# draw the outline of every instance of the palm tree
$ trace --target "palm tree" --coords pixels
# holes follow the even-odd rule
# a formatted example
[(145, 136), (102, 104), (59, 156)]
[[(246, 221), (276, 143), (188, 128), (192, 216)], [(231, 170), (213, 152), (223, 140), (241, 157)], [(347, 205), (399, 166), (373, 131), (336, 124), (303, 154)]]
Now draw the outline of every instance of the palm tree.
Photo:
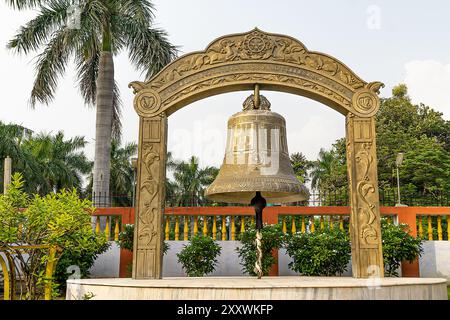
[(178, 163), (173, 157), (171, 151), (167, 152), (166, 163), (166, 172), (165, 191), (165, 195), (166, 207), (172, 207), (177, 205), (177, 196), (180, 192), (177, 183), (174, 181), (169, 177), (168, 178), (168, 173), (171, 174), (175, 169)]
[[(53, 100), (59, 77), (63, 75), (70, 59), (73, 59), (76, 65), (78, 86), (86, 104), (96, 106), (96, 130), (93, 184), (93, 192), (97, 194), (109, 194), (110, 174), (110, 151), (112, 135), (118, 138), (120, 134), (120, 103), (119, 91), (114, 79), (114, 67), (113, 56), (123, 51), (128, 51), (130, 61), (138, 70), (145, 70), (147, 80), (173, 59), (176, 54), (176, 48), (170, 44), (164, 31), (152, 27), (154, 6), (147, 0), (80, 0), (76, 12), (79, 18), (77, 24), (69, 28), (66, 23), (74, 3), (68, 0), (7, 0), (8, 5), (16, 9), (37, 9), (38, 15), (21, 28), (7, 46), (15, 52), (26, 54), (33, 51), (42, 50), (37, 56), (36, 67), (36, 76), (31, 93), (30, 104), (35, 107), (36, 102), (47, 104)], [(98, 204), (94, 198), (94, 205)]]
[(173, 174), (177, 190), (176, 197), (176, 204), (180, 206), (184, 205), (193, 206), (201, 205), (204, 200), (204, 191), (205, 187), (212, 183), (219, 171), (217, 168), (210, 166), (204, 168), (200, 168), (198, 158), (193, 155), (187, 162), (183, 161), (174, 162), (174, 172)]
[(75, 188), (80, 192), (82, 187), (83, 177), (91, 171), (92, 165), (88, 160), (83, 150), (87, 143), (84, 137), (77, 136), (67, 140), (61, 130), (55, 135), (41, 133), (36, 136), (32, 136), (23, 143), (23, 149), (30, 154), (36, 161), (38, 169), (33, 173), (33, 177), (28, 174), (27, 184), (31, 184), (34, 192), (43, 195), (52, 192), (56, 192), (62, 189), (70, 189)]
[(311, 168), (312, 164), (312, 162), (306, 159), (302, 152), (298, 153), (298, 152), (290, 155), (290, 162), (294, 172), (298, 180), (302, 183), (304, 183), (308, 181), (308, 175), (307, 171)]
[[(3, 173), (3, 159), (8, 156), (12, 158), (12, 165), (13, 171), (19, 171), (23, 173), (26, 180), (28, 181), (30, 177), (33, 173), (38, 171), (37, 163), (32, 155), (23, 148), (23, 142), (30, 138), (32, 134), (31, 130), (22, 126), (14, 124), (5, 124), (0, 121), (0, 172)], [(28, 182), (25, 189), (28, 191), (33, 190), (30, 187), (32, 181)], [(1, 181), (1, 190), (3, 190), (3, 178)]]
[[(134, 172), (134, 168), (132, 167), (131, 160), (137, 153), (137, 144), (133, 141), (122, 146), (120, 141), (113, 139), (111, 142), (110, 156), (111, 162), (111, 181), (109, 193), (113, 206), (131, 206), (135, 179)], [(88, 179), (89, 182), (86, 188), (85, 192), (87, 195), (92, 194), (93, 180), (93, 173), (92, 171)], [(93, 194), (93, 196), (98, 196), (99, 201), (103, 201), (105, 199), (105, 195), (99, 195)]]
[(134, 142), (128, 143), (121, 147), (120, 142), (114, 139), (113, 138), (111, 145), (111, 182), (110, 191), (112, 198), (113, 206), (131, 206), (131, 201), (128, 201), (133, 197), (134, 179), (135, 181), (134, 170), (131, 165), (130, 160), (133, 156), (137, 155), (137, 144)]
[(14, 124), (5, 124), (0, 121), (0, 156), (3, 158), (8, 155), (16, 159), (20, 158), (21, 148), (20, 148), (23, 141), (30, 137), (32, 133), (32, 130), (22, 126)]
[(326, 184), (326, 180), (330, 175), (332, 171), (332, 165), (334, 160), (334, 156), (332, 151), (328, 151), (321, 148), (318, 156), (318, 160), (314, 161), (312, 165), (312, 169), (310, 174), (311, 176), (311, 185), (313, 189), (321, 189)]

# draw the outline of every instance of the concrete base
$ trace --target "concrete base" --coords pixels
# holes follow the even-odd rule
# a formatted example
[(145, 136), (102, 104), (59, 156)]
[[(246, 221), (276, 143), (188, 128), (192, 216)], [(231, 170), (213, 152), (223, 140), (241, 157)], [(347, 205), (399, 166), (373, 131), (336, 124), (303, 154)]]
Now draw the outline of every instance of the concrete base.
[(447, 279), (435, 278), (393, 278), (371, 279), (359, 279), (344, 277), (266, 277), (259, 279), (248, 277), (203, 277), (201, 278), (166, 278), (159, 280), (134, 280), (126, 278), (106, 279), (88, 279), (68, 280), (66, 299), (70, 300), (83, 299), (85, 295), (94, 294), (93, 299), (108, 300), (143, 300), (147, 299), (154, 300), (292, 300), (376, 300), (382, 299), (395, 300), (447, 300)]

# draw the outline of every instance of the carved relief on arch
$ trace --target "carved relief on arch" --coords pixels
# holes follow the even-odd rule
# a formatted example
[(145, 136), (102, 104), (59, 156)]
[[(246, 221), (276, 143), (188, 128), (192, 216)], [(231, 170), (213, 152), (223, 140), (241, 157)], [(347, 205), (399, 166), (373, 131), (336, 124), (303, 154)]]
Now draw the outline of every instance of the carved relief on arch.
[(194, 52), (181, 57), (167, 66), (163, 70), (150, 80), (146, 82), (133, 82), (129, 85), (134, 88), (135, 93), (146, 88), (159, 91), (190, 74), (219, 65), (233, 64), (249, 61), (256, 61), (292, 65), (317, 72), (342, 84), (353, 90), (363, 88), (366, 83), (340, 61), (325, 54), (310, 51), (299, 41), (289, 36), (268, 33), (255, 29), (246, 33), (228, 35), (214, 40), (204, 51)]
[[(242, 90), (249, 82), (259, 82), (273, 88), (308, 96), (325, 103), (344, 114), (352, 113), (360, 117), (371, 118), (378, 111), (380, 102), (377, 94), (382, 84), (378, 82), (366, 83), (358, 77), (340, 61), (325, 54), (309, 51), (301, 42), (288, 36), (266, 33), (256, 29), (247, 33), (224, 36), (212, 42), (204, 51), (191, 53), (172, 62), (148, 82), (133, 82), (128, 86), (133, 87), (135, 94), (134, 106), (140, 117), (152, 117), (165, 112), (169, 115), (184, 105), (184, 101), (195, 101), (195, 96), (207, 97), (213, 90), (216, 94), (225, 91), (224, 86), (233, 87)], [(178, 105), (172, 109), (173, 104)]]
[(357, 115), (363, 117), (371, 117), (375, 115), (379, 109), (380, 103), (378, 95), (380, 87), (384, 87), (384, 84), (377, 82), (374, 82), (367, 84), (362, 88), (356, 91), (353, 96), (352, 100), (353, 112)]
[(138, 92), (134, 99), (134, 107), (139, 116), (144, 117), (151, 117), (160, 113), (161, 103), (161, 98), (159, 93), (153, 90), (149, 89), (145, 89)]
[[(162, 102), (161, 111), (165, 111), (175, 104), (189, 97), (190, 98), (197, 94), (201, 94), (206, 91), (220, 87), (237, 86), (247, 83), (251, 84), (258, 83), (264, 87), (264, 85), (284, 87), (293, 89), (289, 91), (301, 90), (307, 91), (315, 95), (320, 96), (342, 107), (341, 110), (350, 110), (352, 106), (351, 99), (353, 93), (342, 90), (342, 92), (331, 87), (329, 83), (321, 83), (318, 79), (308, 78), (305, 76), (291, 76), (282, 74), (266, 73), (249, 73), (243, 72), (241, 73), (228, 74), (210, 78), (203, 78), (199, 81), (183, 88), (169, 95), (165, 96)], [(345, 114), (347, 112), (341, 111)]]

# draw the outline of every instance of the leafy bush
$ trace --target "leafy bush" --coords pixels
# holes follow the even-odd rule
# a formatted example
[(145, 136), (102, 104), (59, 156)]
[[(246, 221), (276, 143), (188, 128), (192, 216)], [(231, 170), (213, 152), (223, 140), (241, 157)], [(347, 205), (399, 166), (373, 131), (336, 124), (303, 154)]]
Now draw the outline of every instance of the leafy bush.
[(134, 229), (134, 225), (130, 224), (125, 224), (124, 227), (123, 232), (122, 230), (119, 234), (119, 238), (117, 242), (120, 248), (130, 250), (128, 251), (133, 251), (133, 247)]
[(306, 276), (333, 276), (337, 274), (342, 275), (346, 268), (351, 256), (351, 249), (349, 240), (346, 232), (336, 229), (318, 230), (313, 233), (302, 233), (298, 232), (292, 235), (286, 235), (285, 245), (287, 253), (293, 260), (288, 266), (292, 270)]
[[(281, 227), (282, 226), (278, 225), (264, 225), (262, 231), (262, 253), (263, 251), (262, 264), (263, 274), (268, 276), (271, 266), (278, 262), (276, 258), (272, 256), (272, 251), (281, 247), (283, 240), (283, 235)], [(257, 276), (253, 269), (256, 261), (256, 230), (254, 224), (250, 228), (238, 236), (242, 244), (240, 248), (235, 248), (241, 261), (241, 265), (243, 266), (243, 271), (253, 276)]]
[[(48, 250), (38, 249), (29, 249), (24, 253), (13, 249), (17, 245), (47, 245), (61, 248), (55, 259), (60, 259), (66, 254), (62, 263), (73, 265), (80, 261), (76, 258), (72, 261), (70, 257), (79, 257), (88, 252), (95, 254), (101, 252), (107, 245), (106, 238), (93, 236), (91, 224), (92, 203), (87, 200), (81, 200), (75, 190), (71, 191), (62, 190), (57, 193), (52, 193), (42, 197), (38, 195), (30, 198), (23, 190), (24, 182), (21, 175), (17, 173), (13, 176), (12, 182), (6, 194), (0, 195), (0, 245), (15, 253), (19, 268), (22, 270), (20, 284), (25, 295), (20, 298), (38, 300), (42, 294), (43, 285), (49, 280), (45, 278), (45, 265), (49, 258)], [(59, 275), (66, 270), (59, 269)], [(56, 285), (53, 294), (57, 294)]]
[(93, 265), (98, 256), (108, 250), (110, 246), (108, 242), (104, 241), (104, 235), (99, 235), (91, 234), (92, 236), (86, 240), (90, 242), (90, 246), (79, 251), (75, 251), (69, 250), (63, 251), (57, 263), (54, 276), (55, 282), (59, 284), (59, 288), (61, 291), (65, 290), (67, 279), (71, 276), (85, 278), (89, 276), (89, 270)]
[(385, 272), (385, 276), (398, 276), (397, 270), (400, 266), (402, 261), (407, 261), (412, 262), (421, 255), (423, 251), (420, 237), (415, 238), (408, 233), (409, 227), (407, 224), (398, 224), (400, 225), (389, 224), (385, 218), (381, 219), (382, 242), (383, 256)]
[[(330, 276), (343, 273), (350, 259), (351, 253), (350, 241), (346, 232), (337, 229), (329, 230), (331, 229), (317, 230), (313, 233), (298, 233), (286, 236), (285, 245), (288, 255), (292, 257), (293, 261), (288, 265), (291, 269), (303, 275), (312, 276)], [(381, 222), (383, 256), (385, 272), (385, 276), (398, 276), (397, 270), (400, 266), (402, 261), (407, 261), (412, 262), (421, 255), (422, 251), (421, 240), (408, 234), (408, 225), (404, 224), (396, 225), (390, 224), (383, 218)]]
[(217, 263), (217, 258), (220, 254), (221, 248), (217, 242), (210, 237), (201, 235), (197, 235), (190, 240), (190, 244), (185, 246), (177, 255), (179, 264), (180, 263), (188, 276), (193, 277), (199, 277), (213, 272)]
[[(120, 248), (130, 250), (128, 251), (133, 251), (134, 228), (134, 225), (130, 224), (125, 224), (124, 226), (124, 230), (119, 233), (119, 240), (115, 242), (118, 244)], [(164, 240), (163, 247), (163, 254), (166, 254), (167, 252), (170, 248), (169, 244), (165, 241)]]

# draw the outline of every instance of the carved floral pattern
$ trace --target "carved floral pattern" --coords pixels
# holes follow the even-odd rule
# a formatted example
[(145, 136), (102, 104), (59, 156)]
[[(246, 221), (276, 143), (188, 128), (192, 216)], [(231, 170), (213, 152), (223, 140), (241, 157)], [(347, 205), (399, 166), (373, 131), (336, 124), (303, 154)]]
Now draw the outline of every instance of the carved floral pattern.
[(307, 91), (330, 98), (345, 109), (354, 112), (360, 116), (371, 116), (378, 110), (379, 102), (376, 93), (383, 84), (376, 82), (366, 84), (347, 67), (338, 60), (321, 53), (308, 51), (304, 45), (295, 39), (285, 36), (266, 33), (256, 29), (248, 33), (226, 36), (218, 39), (208, 46), (205, 51), (188, 54), (174, 61), (148, 82), (135, 81), (130, 84), (136, 94), (135, 101), (135, 108), (139, 115), (146, 117), (152, 117), (166, 110), (176, 101), (193, 94), (200, 90), (226, 83), (263, 80), (269, 83), (277, 82), (281, 85), (290, 83)]
[(291, 84), (314, 91), (327, 96), (331, 99), (341, 104), (341, 105), (349, 107), (351, 103), (346, 98), (332, 90), (320, 84), (314, 82), (292, 77), (282, 75), (266, 74), (253, 74), (236, 74), (218, 77), (200, 82), (186, 88), (173, 95), (169, 98), (165, 99), (163, 103), (163, 107), (171, 104), (175, 101), (184, 97), (185, 96), (197, 91), (221, 84), (229, 84), (234, 82), (239, 83), (243, 81), (252, 81), (279, 82), (277, 83)]
[(357, 182), (356, 191), (361, 201), (358, 205), (358, 213), (360, 224), (360, 238), (367, 244), (378, 244), (378, 233), (374, 225), (376, 215), (374, 211), (375, 205), (370, 199), (369, 193), (375, 193), (375, 186), (370, 182), (369, 173), (374, 160), (370, 150), (372, 145), (371, 143), (363, 143), (361, 148), (357, 153), (355, 157), (356, 161), (359, 165), (359, 168), (362, 169), (361, 176), (362, 178)]
[(156, 198), (158, 194), (159, 188), (158, 176), (154, 174), (156, 170), (158, 170), (160, 158), (159, 154), (155, 149), (153, 144), (149, 143), (143, 143), (143, 153), (141, 161), (141, 169), (140, 202), (138, 233), (138, 247), (149, 247), (152, 243), (157, 232), (155, 218), (156, 217), (158, 208)]
[(360, 79), (349, 69), (339, 61), (321, 53), (309, 52), (303, 44), (292, 38), (285, 36), (265, 33), (257, 29), (248, 33), (236, 35), (232, 35), (216, 40), (203, 52), (190, 54), (177, 60), (170, 65), (162, 72), (146, 83), (138, 82), (133, 82), (129, 85), (137, 92), (145, 87), (152, 89), (158, 89), (185, 76), (187, 73), (209, 67), (213, 65), (235, 61), (260, 60), (264, 60), (287, 63), (297, 65), (316, 71), (335, 78), (339, 82), (344, 83), (355, 89), (360, 89), (366, 84)]

